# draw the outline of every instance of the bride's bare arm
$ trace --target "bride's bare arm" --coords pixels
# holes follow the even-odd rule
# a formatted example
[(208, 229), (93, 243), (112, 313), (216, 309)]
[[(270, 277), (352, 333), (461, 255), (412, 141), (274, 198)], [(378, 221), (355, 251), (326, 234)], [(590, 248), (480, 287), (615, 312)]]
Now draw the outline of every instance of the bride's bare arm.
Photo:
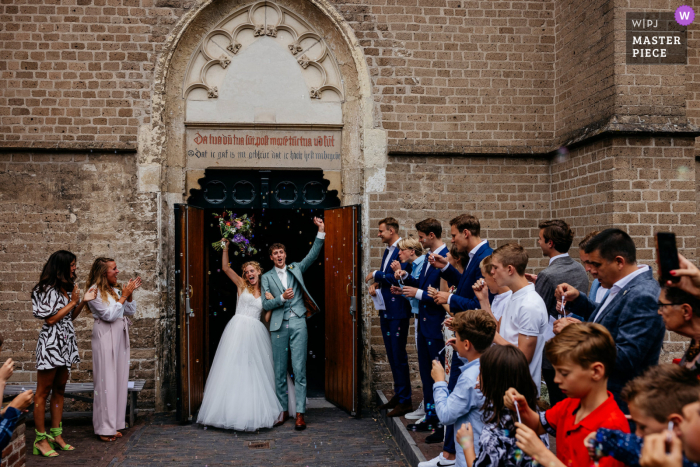
[(222, 239), (222, 242), (226, 245), (222, 253), (222, 270), (234, 283), (241, 290), (245, 285), (244, 281), (231, 267), (229, 261), (229, 257), (228, 252), (230, 243), (228, 239)]
[(272, 311), (270, 310), (269, 310), (265, 312), (265, 321), (269, 323), (270, 321)]

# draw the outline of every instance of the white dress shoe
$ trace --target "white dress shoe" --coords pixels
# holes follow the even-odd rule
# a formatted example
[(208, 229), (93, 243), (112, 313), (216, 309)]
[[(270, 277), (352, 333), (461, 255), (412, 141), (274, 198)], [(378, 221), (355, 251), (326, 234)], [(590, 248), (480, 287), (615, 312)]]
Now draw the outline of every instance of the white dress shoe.
[(422, 400), (421, 402), (417, 409), (414, 411), (405, 415), (405, 418), (411, 420), (416, 420), (420, 419), (425, 416), (424, 403)]

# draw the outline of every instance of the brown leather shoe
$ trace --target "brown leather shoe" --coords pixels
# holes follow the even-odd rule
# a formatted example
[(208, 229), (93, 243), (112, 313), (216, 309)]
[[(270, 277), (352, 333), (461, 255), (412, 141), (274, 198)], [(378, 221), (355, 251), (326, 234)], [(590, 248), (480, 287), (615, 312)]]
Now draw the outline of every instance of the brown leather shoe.
[(382, 405), (378, 407), (378, 410), (389, 410), (395, 408), (398, 404), (399, 406), (399, 400), (398, 398), (395, 394), (387, 403)]
[(289, 412), (284, 410), (282, 420), (278, 421), (275, 423), (274, 423), (273, 427), (277, 427), (280, 426), (290, 419)]
[(300, 431), (305, 429), (306, 428), (306, 424), (304, 418), (304, 414), (302, 413), (297, 413), (296, 418), (295, 426), (295, 430), (296, 430)]
[(411, 401), (406, 403), (398, 404), (392, 411), (387, 414), (388, 417), (397, 417), (402, 416), (409, 413), (413, 411), (413, 407)]

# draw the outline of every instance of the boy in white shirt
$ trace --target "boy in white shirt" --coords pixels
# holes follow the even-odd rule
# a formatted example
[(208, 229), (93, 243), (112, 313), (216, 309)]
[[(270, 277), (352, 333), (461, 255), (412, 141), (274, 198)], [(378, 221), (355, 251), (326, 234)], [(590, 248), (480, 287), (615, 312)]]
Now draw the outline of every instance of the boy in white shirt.
[[(482, 309), (490, 311), (499, 324), (506, 307), (512, 295), (512, 291), (506, 286), (501, 287), (496, 282), (491, 273), (493, 268), (492, 263), (492, 254), (481, 260), (480, 267), (484, 281), (478, 281), (472, 286)], [(493, 301), (489, 302), (489, 291), (493, 296)]]
[(541, 384), (541, 375), (542, 355), (548, 323), (548, 315), (545, 303), (539, 294), (535, 290), (534, 284), (529, 283), (525, 276), (525, 272), (529, 258), (523, 247), (517, 244), (507, 244), (500, 247), (493, 252), (491, 262), (492, 267), (491, 274), (499, 287), (507, 287), (512, 291), (512, 295), (504, 311), (494, 342), (501, 345), (513, 345), (519, 348), (525, 355), (529, 363), (530, 372), (539, 392)]

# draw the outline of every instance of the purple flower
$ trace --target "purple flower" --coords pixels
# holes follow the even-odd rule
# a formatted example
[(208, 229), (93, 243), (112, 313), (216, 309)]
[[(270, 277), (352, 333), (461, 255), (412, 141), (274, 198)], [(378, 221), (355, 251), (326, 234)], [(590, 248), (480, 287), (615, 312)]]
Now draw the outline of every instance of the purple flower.
[(235, 236), (234, 234), (233, 240), (234, 242), (239, 243), (243, 242), (246, 239), (240, 234), (236, 234)]

